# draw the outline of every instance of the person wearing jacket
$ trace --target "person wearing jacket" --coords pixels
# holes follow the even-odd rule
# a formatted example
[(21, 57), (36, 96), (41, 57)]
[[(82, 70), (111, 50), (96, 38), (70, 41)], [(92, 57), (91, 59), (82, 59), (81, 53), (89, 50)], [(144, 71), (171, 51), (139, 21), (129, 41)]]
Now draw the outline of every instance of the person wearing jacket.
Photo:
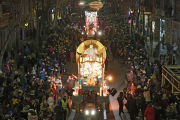
[(67, 110), (68, 109), (70, 113), (70, 109), (68, 101), (66, 100), (66, 96), (64, 96), (63, 99), (62, 99), (60, 104), (61, 104), (64, 110), (63, 117), (64, 115), (64, 120), (66, 120), (66, 116)]
[(11, 71), (9, 61), (7, 61), (6, 65), (7, 75), (9, 76)]
[(61, 104), (58, 104), (55, 108), (54, 110), (56, 114), (55, 113), (56, 119), (57, 120), (63, 120), (63, 115), (65, 114), (63, 114), (65, 110), (63, 108)]
[(161, 102), (162, 107), (161, 105), (163, 111), (162, 112), (162, 116), (165, 120), (165, 112), (167, 108), (168, 104), (168, 98), (166, 94), (164, 94)]
[(160, 100), (157, 94), (152, 94), (152, 105), (156, 104), (155, 103), (159, 104), (160, 102)]
[(119, 115), (121, 115), (121, 112), (124, 113), (123, 110), (123, 92), (120, 92), (120, 94), (117, 99), (117, 100), (119, 104)]
[(40, 75), (39, 75), (41, 83), (45, 78), (46, 77), (45, 72), (41, 71)]
[(143, 120), (144, 120), (144, 112), (146, 109), (147, 105), (145, 99), (143, 95), (143, 93), (141, 93), (139, 94), (140, 100), (140, 110), (142, 113)]
[(156, 115), (154, 108), (153, 108), (151, 103), (149, 103), (147, 108), (146, 109), (144, 113), (144, 115), (146, 119), (147, 120), (155, 120), (155, 113)]
[(131, 120), (135, 120), (135, 116), (137, 107), (136, 104), (136, 100), (131, 96), (133, 95), (129, 94), (129, 97), (127, 101), (127, 108), (129, 112), (130, 116), (130, 118)]
[(151, 102), (151, 96), (149, 90), (148, 92), (146, 85), (144, 88), (144, 93), (143, 93), (146, 103)]
[(25, 75), (27, 74), (23, 75), (20, 77), (22, 88), (23, 91), (25, 94), (27, 81), (26, 76), (28, 75)]
[(48, 100), (47, 98), (47, 102), (49, 105), (50, 110), (51, 108), (51, 111), (54, 111), (55, 106), (54, 103), (54, 99), (52, 94), (50, 94)]
[(50, 50), (50, 52), (53, 52), (54, 49), (51, 45)]
[(24, 52), (26, 56), (30, 54), (30, 50), (29, 49), (27, 45), (24, 51)]
[(28, 68), (29, 64), (29, 58), (26, 56), (24, 56), (23, 64), (24, 66), (24, 73), (27, 73)]

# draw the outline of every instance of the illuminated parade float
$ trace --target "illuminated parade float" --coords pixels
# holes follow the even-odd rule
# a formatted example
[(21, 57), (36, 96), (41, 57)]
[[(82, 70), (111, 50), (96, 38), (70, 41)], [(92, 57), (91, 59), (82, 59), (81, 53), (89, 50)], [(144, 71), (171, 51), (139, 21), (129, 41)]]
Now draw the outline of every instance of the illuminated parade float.
[(98, 23), (97, 12), (93, 12), (85, 11), (85, 18), (86, 16), (85, 21), (86, 21), (85, 30), (87, 31), (86, 34), (89, 35), (94, 35), (97, 30), (98, 26)]
[(86, 25), (84, 26), (85, 28), (86, 33), (89, 40), (84, 41), (80, 44), (76, 50), (76, 62), (78, 66), (78, 76), (72, 75), (73, 77), (73, 85), (74, 87), (68, 91), (70, 95), (72, 92), (72, 103), (73, 109), (77, 112), (81, 112), (83, 116), (83, 118), (91, 118), (98, 119), (98, 117), (103, 110), (102, 111), (102, 106), (105, 106), (107, 112), (108, 110), (109, 112), (109, 94), (110, 94), (107, 80), (113, 79), (110, 77), (105, 77), (105, 67), (106, 53), (106, 49), (98, 40), (94, 40), (91, 38), (95, 35), (98, 28), (98, 18), (97, 11), (104, 6), (103, 5), (100, 1), (95, 1), (89, 4), (92, 10), (88, 11), (85, 11), (85, 19)]
[(109, 104), (109, 96), (107, 90), (109, 87), (108, 88), (108, 83), (106, 79), (104, 79), (104, 72), (106, 56), (106, 50), (105, 48), (99, 41), (95, 40), (86, 40), (80, 44), (76, 51), (76, 61), (78, 65), (78, 76), (75, 81), (74, 86), (74, 90), (72, 98), (72, 103), (80, 103), (80, 105), (79, 109), (85, 113), (85, 116), (88, 116), (88, 113), (84, 112), (92, 108), (93, 108), (94, 112), (98, 114), (98, 111), (100, 111), (100, 106), (104, 103), (105, 103), (107, 107)]

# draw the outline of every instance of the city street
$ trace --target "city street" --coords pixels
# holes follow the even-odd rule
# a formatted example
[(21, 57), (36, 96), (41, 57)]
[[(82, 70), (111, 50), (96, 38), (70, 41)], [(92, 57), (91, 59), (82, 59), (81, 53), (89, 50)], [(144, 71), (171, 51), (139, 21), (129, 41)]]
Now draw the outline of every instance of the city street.
[(79, 0), (0, 0), (0, 100), (0, 120), (145, 120), (180, 120), (180, 37), (180, 22), (179, 9), (180, 1), (176, 0)]

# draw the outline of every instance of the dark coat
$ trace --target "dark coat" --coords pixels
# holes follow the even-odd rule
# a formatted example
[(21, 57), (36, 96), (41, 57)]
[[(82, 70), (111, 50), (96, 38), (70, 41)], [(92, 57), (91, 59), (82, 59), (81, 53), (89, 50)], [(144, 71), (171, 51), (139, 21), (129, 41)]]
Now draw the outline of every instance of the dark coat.
[(56, 106), (54, 110), (56, 113), (56, 120), (63, 120), (63, 115), (64, 109), (59, 105), (57, 106)]
[(146, 106), (146, 102), (144, 96), (141, 96), (140, 103), (140, 110), (141, 108), (143, 112), (145, 110), (147, 105)]
[(29, 64), (29, 58), (27, 57), (25, 58), (24, 59), (23, 64), (26, 66), (30, 65)]
[(135, 91), (135, 94), (138, 95), (140, 94), (138, 93), (143, 93), (143, 90), (141, 88), (137, 88)]
[(128, 111), (134, 111), (135, 112), (137, 108), (136, 104), (136, 100), (133, 98), (129, 98), (127, 101), (127, 107)]
[(21, 56), (19, 55), (17, 55), (17, 62), (20, 62), (21, 58)]
[(153, 99), (152, 97), (152, 104), (154, 105), (156, 102), (159, 106), (160, 101), (159, 97), (155, 95)]

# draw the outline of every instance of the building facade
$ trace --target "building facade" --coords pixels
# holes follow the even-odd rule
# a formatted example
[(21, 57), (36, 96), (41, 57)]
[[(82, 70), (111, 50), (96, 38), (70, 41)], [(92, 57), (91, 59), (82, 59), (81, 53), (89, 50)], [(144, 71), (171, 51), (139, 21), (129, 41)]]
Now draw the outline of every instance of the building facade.
[[(23, 0), (20, 2), (11, 2), (7, 0), (0, 0), (0, 38), (0, 50), (7, 50), (7, 51), (14, 47), (18, 45), (20, 45), (20, 40), (23, 40), (28, 39), (29, 35), (30, 32), (29, 32), (33, 25), (33, 20), (32, 18), (34, 1), (32, 0)], [(7, 46), (5, 46), (7, 40), (8, 42)], [(5, 47), (7, 48), (4, 48)]]

